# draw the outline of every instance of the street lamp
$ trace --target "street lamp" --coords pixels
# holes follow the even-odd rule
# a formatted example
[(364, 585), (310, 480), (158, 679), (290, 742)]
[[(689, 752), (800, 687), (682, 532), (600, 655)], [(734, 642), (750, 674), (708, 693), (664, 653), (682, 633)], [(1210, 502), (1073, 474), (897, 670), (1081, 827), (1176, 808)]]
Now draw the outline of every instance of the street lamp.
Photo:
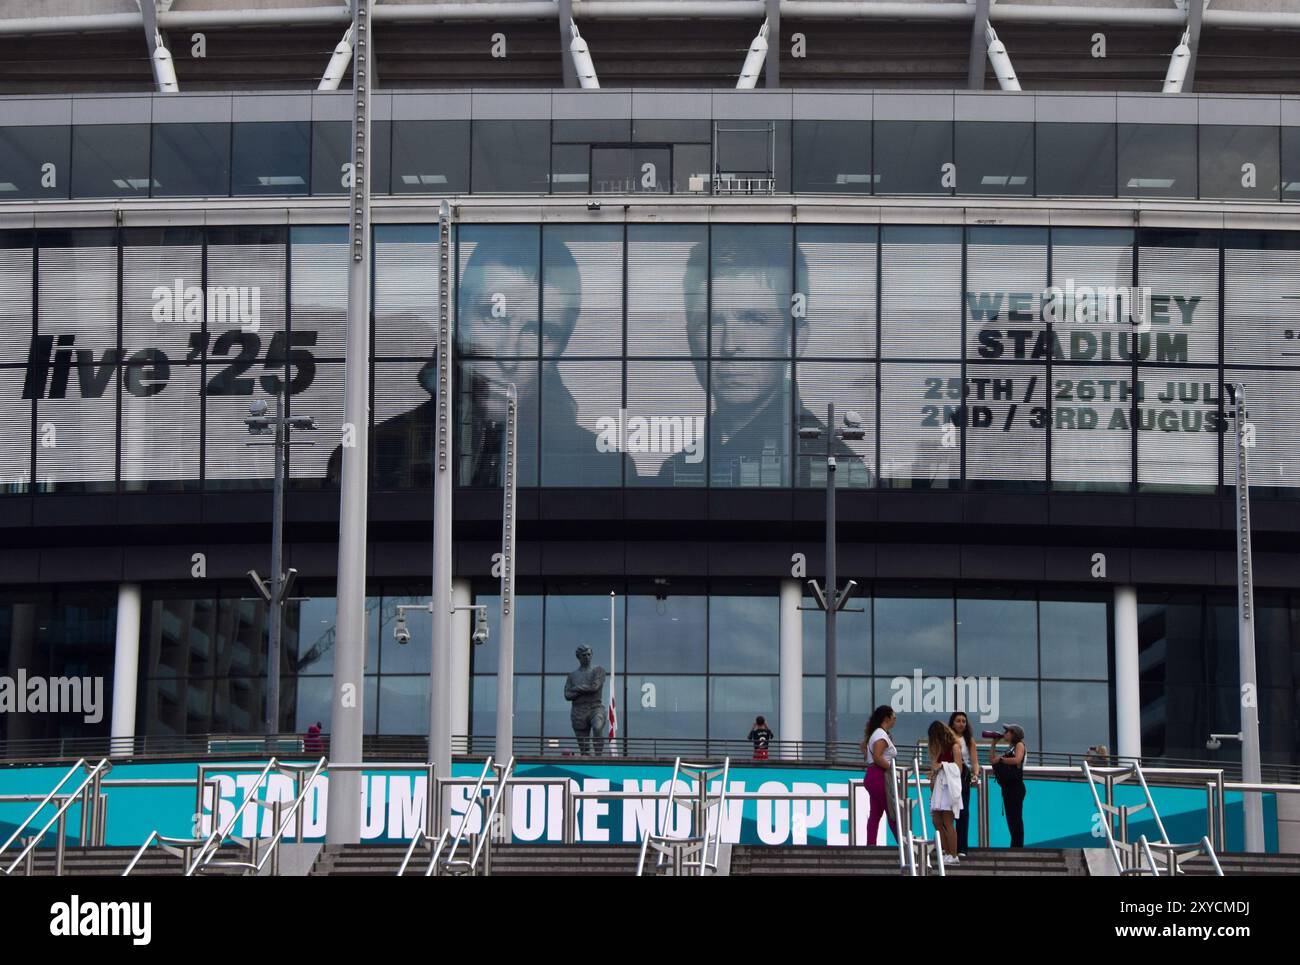
[(826, 612), (825, 629), (826, 695), (825, 699), (827, 758), (832, 760), (837, 739), (837, 727), (836, 614), (843, 609), (857, 587), (856, 581), (850, 580), (842, 591), (838, 586), (836, 563), (836, 512), (835, 491), (836, 469), (835, 447), (838, 442), (863, 440), (865, 435), (860, 416), (851, 410), (845, 414), (843, 427), (836, 427), (834, 402), (827, 405), (826, 428), (815, 426), (800, 426), (799, 439), (815, 440), (826, 437), (826, 547), (825, 590), (814, 580), (809, 581), (819, 608)]
[(280, 701), (280, 661), (283, 603), (290, 593), (298, 571), (292, 568), (282, 573), (284, 477), (285, 452), (292, 445), (313, 445), (310, 441), (294, 443), (291, 436), (293, 430), (308, 431), (317, 429), (311, 416), (284, 416), (283, 389), (279, 388), (274, 395), (275, 412), (273, 417), (269, 415), (266, 400), (256, 399), (249, 406), (249, 416), (244, 421), (253, 436), (274, 436), (270, 442), (250, 442), (249, 445), (270, 445), (274, 447), (274, 477), (271, 575), (269, 583), (252, 570), (248, 574), (259, 594), (269, 606), (268, 683), (265, 710), (265, 730), (268, 738), (278, 733)]

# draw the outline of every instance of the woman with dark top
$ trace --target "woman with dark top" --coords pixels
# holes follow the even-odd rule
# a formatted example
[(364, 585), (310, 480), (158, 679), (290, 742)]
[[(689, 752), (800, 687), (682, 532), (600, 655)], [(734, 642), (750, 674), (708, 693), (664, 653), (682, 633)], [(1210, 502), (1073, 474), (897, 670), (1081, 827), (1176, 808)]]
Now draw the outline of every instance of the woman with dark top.
[[(1002, 792), (1005, 816), (1011, 840), (1010, 848), (1024, 848), (1023, 804), (1026, 794), (1023, 772), (1026, 750), (1024, 730), (1019, 725), (1004, 725), (1002, 735), (993, 739), (990, 749), (990, 762)], [(1000, 752), (997, 747), (1002, 740), (1009, 742), (1007, 752)]]
[(887, 818), (890, 829), (897, 836), (898, 831), (895, 826), (892, 805), (896, 794), (891, 773), (891, 765), (897, 753), (890, 734), (897, 720), (895, 713), (889, 705), (880, 705), (873, 712), (864, 730), (864, 738), (859, 747), (868, 762), (864, 782), (868, 794), (869, 804), (867, 827), (867, 845), (876, 845), (882, 816)]
[(965, 713), (960, 710), (950, 714), (948, 725), (962, 744), (964, 755), (962, 771), (962, 809), (956, 820), (956, 834), (958, 857), (964, 857), (968, 844), (969, 816), (971, 789), (973, 785), (978, 785), (980, 768), (973, 730)]

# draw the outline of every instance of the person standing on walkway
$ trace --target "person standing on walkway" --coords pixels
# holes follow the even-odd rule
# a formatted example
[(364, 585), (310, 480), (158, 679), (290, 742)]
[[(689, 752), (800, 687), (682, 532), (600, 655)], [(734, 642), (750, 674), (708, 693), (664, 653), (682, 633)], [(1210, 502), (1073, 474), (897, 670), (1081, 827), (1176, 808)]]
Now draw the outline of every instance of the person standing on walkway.
[(963, 759), (962, 745), (956, 734), (941, 721), (937, 720), (929, 726), (928, 737), (931, 782), (930, 808), (935, 830), (943, 851), (943, 860), (946, 865), (959, 863), (955, 822), (962, 809), (962, 792), (961, 770)]
[(964, 756), (962, 771), (962, 809), (956, 820), (956, 840), (958, 856), (963, 858), (968, 847), (971, 787), (979, 784), (980, 766), (973, 731), (967, 715), (961, 711), (957, 711), (950, 715), (948, 725), (961, 743)]
[(893, 809), (897, 794), (891, 767), (898, 753), (889, 735), (898, 720), (890, 705), (880, 705), (873, 712), (864, 730), (864, 739), (859, 747), (868, 762), (864, 781), (869, 801), (867, 828), (867, 844), (873, 846), (877, 843), (881, 816), (886, 817), (891, 831), (897, 836), (898, 830), (894, 821)]
[[(1005, 816), (1011, 840), (1010, 848), (1024, 848), (1023, 806), (1026, 794), (1023, 771), (1026, 754), (1025, 736), (1023, 728), (1014, 724), (1003, 724), (1002, 734), (993, 739), (990, 750), (990, 763), (1001, 789)], [(998, 750), (999, 742), (1008, 741), (1008, 748), (1004, 753)]]
[(760, 715), (756, 717), (755, 722), (746, 739), (753, 743), (753, 760), (768, 760), (769, 744), (775, 735), (766, 723), (765, 717)]

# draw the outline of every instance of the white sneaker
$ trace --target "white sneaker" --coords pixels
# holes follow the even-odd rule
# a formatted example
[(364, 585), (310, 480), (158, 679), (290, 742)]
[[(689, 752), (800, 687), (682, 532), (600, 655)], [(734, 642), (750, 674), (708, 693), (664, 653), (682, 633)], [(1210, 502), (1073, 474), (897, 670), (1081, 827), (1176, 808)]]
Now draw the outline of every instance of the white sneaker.
[(954, 865), (960, 863), (958, 856), (943, 855), (943, 863), (946, 865)]

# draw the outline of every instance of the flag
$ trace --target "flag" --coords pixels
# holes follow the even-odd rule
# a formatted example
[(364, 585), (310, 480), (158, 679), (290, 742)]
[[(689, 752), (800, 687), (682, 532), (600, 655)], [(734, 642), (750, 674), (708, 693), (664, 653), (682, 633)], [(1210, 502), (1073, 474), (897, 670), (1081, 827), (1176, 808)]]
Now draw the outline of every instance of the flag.
[(617, 756), (615, 745), (615, 740), (617, 733), (616, 698), (617, 683), (616, 662), (616, 600), (615, 593), (611, 590), (610, 597), (610, 691), (608, 710), (608, 733), (610, 756)]

